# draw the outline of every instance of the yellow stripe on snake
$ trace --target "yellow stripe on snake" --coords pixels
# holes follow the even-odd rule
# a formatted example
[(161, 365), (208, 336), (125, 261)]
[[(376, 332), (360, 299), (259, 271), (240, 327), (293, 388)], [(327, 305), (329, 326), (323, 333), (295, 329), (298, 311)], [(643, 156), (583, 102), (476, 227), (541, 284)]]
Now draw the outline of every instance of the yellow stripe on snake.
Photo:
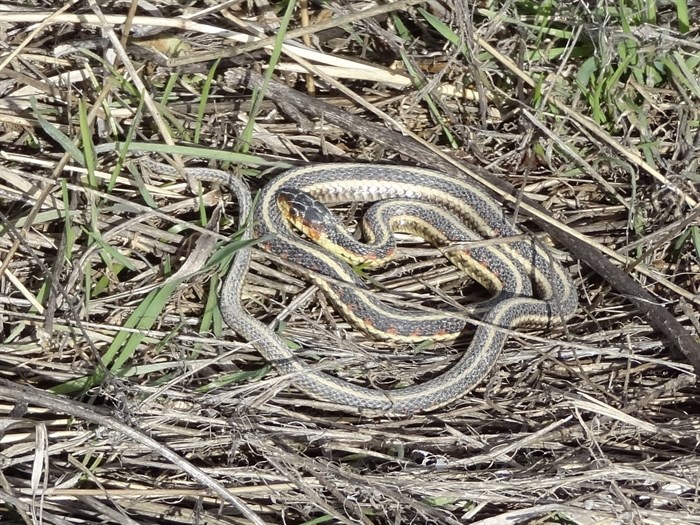
[[(466, 328), (465, 313), (478, 312), (479, 322), (469, 347), (451, 368), (426, 382), (395, 390), (382, 390), (356, 385), (315, 369), (299, 359), (278, 335), (247, 312), (241, 305), (242, 287), (250, 264), (250, 247), (241, 248), (235, 255), (219, 296), (223, 319), (282, 373), (289, 374), (296, 386), (314, 398), (357, 409), (377, 409), (396, 414), (409, 414), (433, 410), (459, 398), (478, 384), (495, 365), (510, 330), (524, 326), (548, 326), (564, 324), (577, 309), (577, 292), (565, 269), (534, 241), (526, 240), (521, 231), (504, 217), (504, 208), (482, 190), (457, 177), (421, 168), (364, 164), (323, 164), (293, 169), (273, 178), (259, 193), (252, 215), (254, 233), (264, 249), (294, 263), (295, 268), (305, 268), (305, 276), (317, 285), (350, 323), (378, 338), (404, 341), (451, 340)], [(373, 219), (378, 243), (392, 251), (388, 221), (398, 231), (418, 233), (440, 248), (462, 242), (466, 248), (445, 251), (452, 262), (495, 294), (493, 298), (464, 311), (433, 312), (389, 306), (378, 299), (339, 255), (354, 258), (349, 249), (331, 246), (330, 251), (301, 237), (293, 228), (298, 227), (317, 240), (326, 241), (324, 231), (317, 222), (327, 221), (327, 211), (315, 203), (371, 202), (399, 199), (394, 205), (401, 208), (397, 219), (385, 208), (376, 208)], [(234, 175), (212, 169), (188, 168), (186, 173), (193, 178), (224, 183), (238, 198), (240, 225), (248, 219), (252, 207), (250, 193), (245, 183)], [(175, 169), (148, 161), (147, 165), (156, 172), (174, 174)], [(468, 243), (497, 237), (517, 237), (500, 243)], [(253, 238), (253, 233), (247, 228), (243, 239)]]

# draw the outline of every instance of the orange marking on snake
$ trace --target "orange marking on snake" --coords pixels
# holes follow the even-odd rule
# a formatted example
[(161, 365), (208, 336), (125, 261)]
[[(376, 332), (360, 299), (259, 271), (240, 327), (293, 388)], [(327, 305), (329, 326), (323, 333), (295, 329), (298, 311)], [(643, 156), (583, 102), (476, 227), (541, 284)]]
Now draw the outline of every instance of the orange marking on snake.
[(306, 225), (305, 231), (306, 235), (311, 239), (315, 241), (317, 241), (323, 236), (323, 232), (320, 230), (307, 226)]

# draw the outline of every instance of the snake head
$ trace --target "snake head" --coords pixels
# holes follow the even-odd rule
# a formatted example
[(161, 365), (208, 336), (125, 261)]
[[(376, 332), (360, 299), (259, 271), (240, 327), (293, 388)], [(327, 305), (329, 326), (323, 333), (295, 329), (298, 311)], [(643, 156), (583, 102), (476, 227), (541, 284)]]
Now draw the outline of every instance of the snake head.
[(335, 220), (333, 215), (327, 207), (307, 193), (303, 191), (293, 188), (281, 188), (277, 194), (277, 202), (283, 216), (287, 221), (314, 241), (318, 241), (326, 237), (329, 225)]

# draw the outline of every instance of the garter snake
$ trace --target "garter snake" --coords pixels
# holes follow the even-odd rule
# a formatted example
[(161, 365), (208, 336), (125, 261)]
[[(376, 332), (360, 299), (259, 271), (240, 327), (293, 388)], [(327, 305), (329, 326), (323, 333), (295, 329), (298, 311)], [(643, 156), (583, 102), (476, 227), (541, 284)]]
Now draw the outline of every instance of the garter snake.
[[(354, 408), (378, 409), (401, 415), (432, 410), (453, 401), (478, 384), (495, 364), (510, 330), (522, 326), (548, 326), (562, 324), (574, 314), (577, 307), (577, 292), (565, 269), (535, 242), (516, 240), (491, 247), (476, 247), (461, 251), (461, 266), (469, 275), (497, 293), (495, 299), (487, 301), (489, 308), (482, 316), (468, 349), (454, 365), (440, 375), (423, 383), (395, 390), (381, 390), (359, 386), (313, 368), (299, 359), (276, 333), (246, 312), (241, 303), (243, 283), (250, 263), (250, 248), (237, 250), (220, 293), (220, 307), (224, 320), (282, 373), (290, 375), (295, 385), (312, 397)], [(455, 176), (419, 168), (362, 164), (321, 164), (289, 170), (272, 179), (259, 193), (252, 214), (254, 237), (259, 237), (263, 248), (307, 270), (307, 277), (323, 291), (349, 322), (380, 338), (413, 341), (428, 339), (452, 339), (465, 328), (465, 319), (461, 312), (434, 313), (391, 307), (378, 300), (344, 261), (298, 235), (282, 212), (286, 208), (280, 194), (287, 189), (299, 190), (324, 203), (349, 202), (372, 202), (387, 199), (411, 199), (436, 209), (441, 206), (463, 221), (465, 240), (523, 236), (522, 232), (507, 220), (502, 206), (480, 189)], [(252, 205), (248, 188), (238, 177), (218, 170), (189, 168), (187, 174), (197, 179), (221, 182), (228, 186), (238, 199), (241, 225), (248, 220)], [(148, 162), (155, 171), (172, 173), (174, 169)], [(243, 240), (254, 238), (250, 229), (245, 228)]]

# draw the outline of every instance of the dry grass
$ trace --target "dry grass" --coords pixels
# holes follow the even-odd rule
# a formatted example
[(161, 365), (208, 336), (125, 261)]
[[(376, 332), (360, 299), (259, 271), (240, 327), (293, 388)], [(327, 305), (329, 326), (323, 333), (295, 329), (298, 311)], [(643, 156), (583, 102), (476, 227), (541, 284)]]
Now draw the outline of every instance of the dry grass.
[[(369, 161), (403, 164), (414, 162), (410, 150), (399, 151), (323, 118), (309, 118), (280, 99), (226, 80), (224, 71), (256, 71), (394, 132), (507, 180), (594, 246), (623, 261), (627, 271), (697, 339), (700, 242), (698, 175), (700, 9), (677, 2), (458, 1), (412, 2), (288, 2), (238, 1), (223, 3), (191, 2), (187, 9), (163, 4), (159, 13), (139, 9), (129, 23), (140, 39), (124, 39), (125, 4), (78, 2), (51, 18), (30, 2), (0, 3), (0, 349), (0, 430), (0, 520), (4, 523), (275, 523), (700, 524), (698, 440), (700, 416), (695, 370), (612, 284), (578, 261), (565, 260), (579, 290), (580, 310), (563, 333), (528, 333), (510, 340), (491, 379), (445, 410), (409, 418), (353, 413), (306, 397), (273, 371), (250, 345), (239, 343), (217, 312), (217, 290), (236, 243), (223, 242), (236, 232), (234, 201), (223, 211), (220, 191), (144, 171), (132, 162), (138, 152), (181, 154), (190, 163), (213, 163), (245, 175), (255, 189), (285, 166), (308, 162)], [(447, 366), (464, 347), (398, 347), (372, 342), (349, 328), (302, 279), (288, 275), (270, 257), (258, 252), (247, 282), (247, 309), (264, 320), (277, 322), (307, 361), (345, 377), (383, 385)], [(472, 291), (462, 276), (425, 249), (406, 248), (404, 260), (372, 277), (397, 290), (435, 293), (462, 302)]]

